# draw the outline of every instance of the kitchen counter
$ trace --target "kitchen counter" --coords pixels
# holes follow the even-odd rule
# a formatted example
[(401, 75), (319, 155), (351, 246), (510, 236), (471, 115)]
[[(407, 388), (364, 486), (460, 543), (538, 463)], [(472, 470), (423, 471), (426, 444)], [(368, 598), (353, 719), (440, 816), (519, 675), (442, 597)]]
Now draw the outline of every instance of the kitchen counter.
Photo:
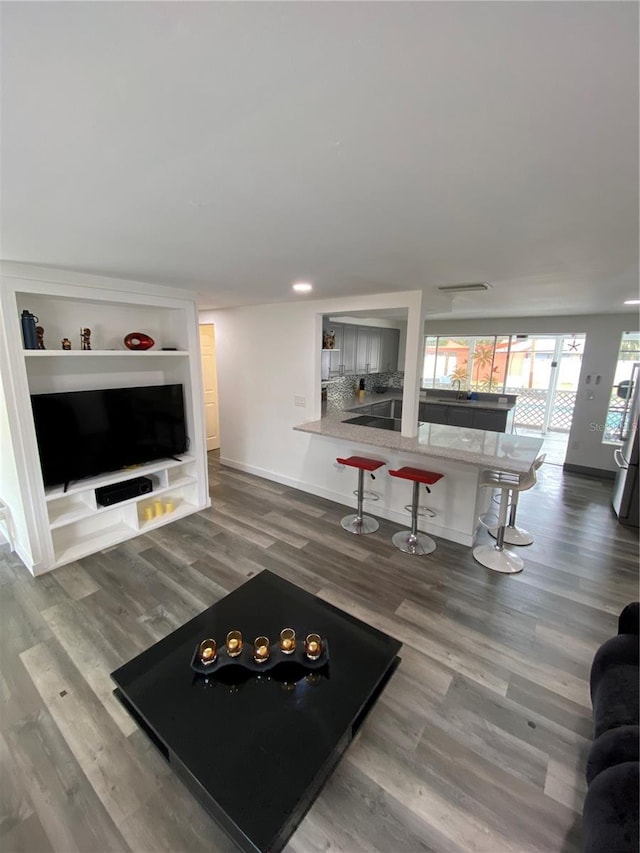
[[(354, 411), (342, 411), (329, 414), (321, 419), (296, 426), (295, 430), (321, 436), (340, 439), (352, 443), (365, 444), (393, 451), (398, 451), (459, 462), (482, 468), (491, 468), (518, 474), (528, 472), (540, 451), (544, 439), (438, 424), (424, 424), (419, 427), (417, 437), (405, 437), (396, 432), (365, 426), (343, 423), (354, 415)], [(392, 396), (372, 394), (361, 400), (356, 397), (358, 408), (365, 408), (373, 402), (380, 402), (386, 399), (398, 399), (397, 395)]]
[[(401, 389), (391, 389), (386, 393), (367, 393), (362, 398), (357, 395), (328, 405), (326, 414), (320, 419), (293, 427), (305, 446), (304, 461), (297, 483), (304, 482), (308, 491), (349, 506), (354, 506), (353, 490), (355, 483), (352, 469), (334, 463), (338, 456), (361, 455), (379, 458), (386, 464), (376, 475), (375, 489), (379, 498), (376, 504), (368, 508), (369, 512), (407, 527), (409, 522), (406, 506), (409, 494), (406, 481), (386, 475), (386, 471), (406, 465), (426, 468), (444, 475), (427, 496), (428, 505), (435, 513), (434, 517), (419, 517), (419, 530), (468, 546), (474, 546), (480, 527), (479, 519), (491, 508), (491, 490), (480, 486), (482, 471), (487, 468), (518, 474), (527, 472), (541, 451), (542, 439), (443, 423), (421, 423), (416, 437), (406, 437), (393, 430), (344, 422), (363, 415), (398, 424), (398, 412), (394, 412), (392, 418), (379, 415), (375, 410), (376, 404), (402, 400)], [(459, 402), (456, 412), (469, 407), (474, 408), (473, 417), (490, 407), (495, 411), (485, 415), (490, 420), (495, 416), (510, 417), (515, 402), (512, 397), (507, 404), (484, 400)], [(451, 404), (445, 394), (439, 403), (446, 412)], [(422, 392), (419, 404), (436, 402)]]

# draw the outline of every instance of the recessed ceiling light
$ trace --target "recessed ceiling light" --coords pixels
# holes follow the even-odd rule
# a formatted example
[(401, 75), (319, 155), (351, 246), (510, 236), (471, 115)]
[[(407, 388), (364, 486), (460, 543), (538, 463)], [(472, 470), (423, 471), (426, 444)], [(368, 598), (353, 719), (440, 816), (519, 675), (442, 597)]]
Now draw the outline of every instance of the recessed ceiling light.
[(447, 292), (451, 293), (458, 292), (464, 292), (485, 291), (489, 290), (491, 286), (487, 283), (481, 282), (475, 283), (463, 283), (444, 286), (439, 286), (437, 289), (441, 292)]
[(636, 305), (640, 304), (640, 300), (636, 299), (634, 300), (625, 300), (624, 304), (631, 305)]
[(312, 284), (308, 282), (297, 282), (293, 284), (293, 291), (300, 293), (306, 293), (312, 291)]

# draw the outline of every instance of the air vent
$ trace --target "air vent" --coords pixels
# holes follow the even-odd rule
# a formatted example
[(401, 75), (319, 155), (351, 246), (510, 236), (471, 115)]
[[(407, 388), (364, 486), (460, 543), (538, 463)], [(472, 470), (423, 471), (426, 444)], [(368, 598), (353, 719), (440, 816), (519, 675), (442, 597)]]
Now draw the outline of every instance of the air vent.
[(449, 293), (466, 292), (486, 291), (490, 289), (491, 286), (487, 283), (481, 282), (476, 283), (463, 283), (438, 287), (437, 289), (441, 292)]

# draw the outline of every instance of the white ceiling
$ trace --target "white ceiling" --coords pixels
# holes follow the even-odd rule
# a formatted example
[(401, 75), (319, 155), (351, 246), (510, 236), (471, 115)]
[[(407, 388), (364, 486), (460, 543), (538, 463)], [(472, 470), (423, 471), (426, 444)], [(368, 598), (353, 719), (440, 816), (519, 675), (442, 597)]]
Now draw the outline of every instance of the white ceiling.
[[(108, 3), (2, 2), (2, 256), (7, 259), (191, 288), (201, 291), (203, 308), (290, 300), (293, 280), (313, 280), (315, 298), (425, 288), (427, 311), (472, 316), (615, 312), (638, 290), (638, 4), (625, 2), (576, 2), (270, 3)], [(434, 296), (437, 285), (488, 280), (492, 291), (445, 300)]]

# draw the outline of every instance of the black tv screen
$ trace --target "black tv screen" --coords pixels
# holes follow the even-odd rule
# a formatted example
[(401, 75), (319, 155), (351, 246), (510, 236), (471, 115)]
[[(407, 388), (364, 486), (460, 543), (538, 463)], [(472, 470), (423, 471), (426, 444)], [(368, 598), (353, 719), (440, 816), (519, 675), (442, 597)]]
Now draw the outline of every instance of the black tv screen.
[(42, 471), (45, 486), (52, 486), (183, 453), (188, 449), (182, 384), (167, 385), (52, 393), (32, 395), (31, 400)]

